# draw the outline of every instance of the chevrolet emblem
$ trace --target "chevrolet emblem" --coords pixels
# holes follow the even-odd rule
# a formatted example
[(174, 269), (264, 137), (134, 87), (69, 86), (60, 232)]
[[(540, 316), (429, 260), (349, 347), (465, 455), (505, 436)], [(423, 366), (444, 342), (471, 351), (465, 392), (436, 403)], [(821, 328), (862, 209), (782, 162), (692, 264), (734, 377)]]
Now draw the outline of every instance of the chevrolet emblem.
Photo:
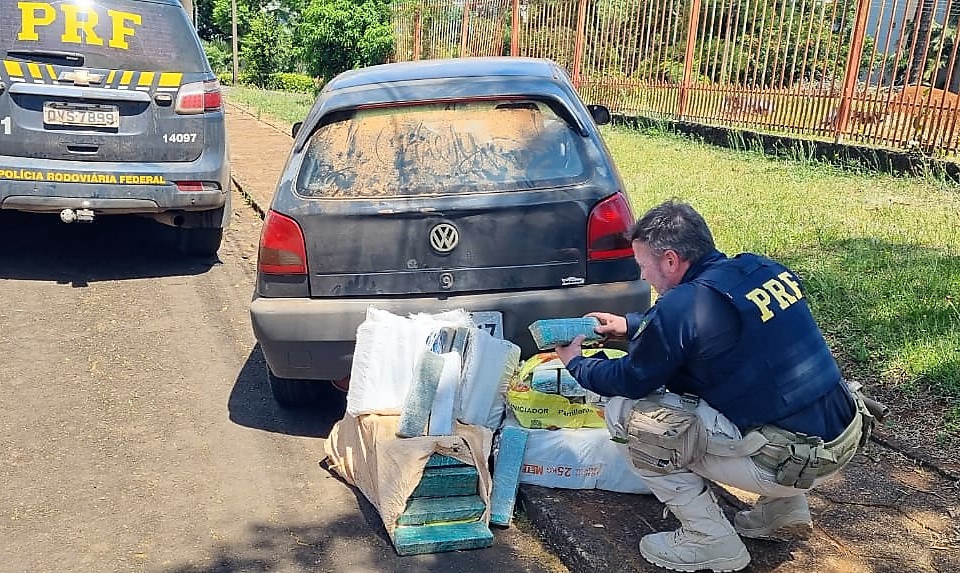
[(92, 84), (100, 84), (104, 78), (102, 74), (91, 73), (87, 70), (83, 69), (63, 72), (59, 76), (58, 81), (65, 82), (71, 82), (77, 86), (88, 86)]

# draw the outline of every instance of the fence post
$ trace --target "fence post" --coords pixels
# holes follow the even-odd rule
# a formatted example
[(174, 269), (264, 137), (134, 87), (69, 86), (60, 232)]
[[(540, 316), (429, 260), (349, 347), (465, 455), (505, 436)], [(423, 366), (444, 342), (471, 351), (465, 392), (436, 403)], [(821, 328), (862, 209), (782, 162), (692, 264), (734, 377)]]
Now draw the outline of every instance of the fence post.
[(231, 4), (232, 56), (232, 85), (239, 85), (238, 34), (238, 30), (237, 5), (236, 0), (232, 0)]
[(572, 81), (575, 88), (579, 89), (581, 81), (580, 75), (581, 73), (581, 62), (583, 55), (585, 29), (586, 9), (588, 0), (580, 0), (579, 5), (577, 26), (573, 59), (572, 66)]
[(420, 59), (421, 47), (422, 17), (421, 10), (418, 8), (415, 12), (415, 16), (413, 46), (413, 60), (415, 61)]
[(692, 0), (690, 8), (687, 40), (683, 74), (679, 95), (678, 116), (678, 120), (682, 121), (687, 111), (695, 48), (699, 19), (701, 0)]
[(471, 2), (464, 2), (462, 5), (463, 14), (461, 28), (461, 39), (460, 44), (459, 57), (465, 57), (468, 43), (467, 39), (469, 28), (469, 21), (471, 6)]
[(519, 56), (519, 36), (520, 14), (520, 0), (513, 0), (511, 35), (511, 41), (510, 52), (511, 56)]
[(852, 33), (845, 73), (842, 97), (838, 111), (835, 129), (835, 143), (841, 143), (849, 121), (853, 95), (855, 91), (860, 71), (859, 72), (870, 5), (870, 0), (858, 0), (856, 11), (854, 27)]

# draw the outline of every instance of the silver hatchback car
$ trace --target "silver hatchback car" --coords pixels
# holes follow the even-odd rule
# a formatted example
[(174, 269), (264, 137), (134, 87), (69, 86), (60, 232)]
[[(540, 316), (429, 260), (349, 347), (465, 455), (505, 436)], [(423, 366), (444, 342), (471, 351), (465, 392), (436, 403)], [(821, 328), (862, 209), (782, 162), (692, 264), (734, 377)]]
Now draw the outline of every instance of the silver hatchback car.
[(250, 309), (254, 331), (267, 362), (269, 382), (277, 402), (289, 406), (331, 399), (331, 381), (342, 389), (350, 373), (356, 333), (370, 305), (402, 315), (461, 308), (473, 312), (477, 322), (519, 345), (525, 357), (537, 351), (527, 326), (536, 319), (578, 316), (590, 311), (642, 311), (650, 305), (650, 291), (633, 260), (628, 234), (634, 220), (621, 180), (596, 126), (611, 119), (605, 107), (583, 105), (562, 68), (548, 60), (516, 58), (477, 58), (390, 64), (347, 72), (328, 82), (303, 122), (295, 126), (295, 142), (264, 223), (260, 244), (256, 290)]

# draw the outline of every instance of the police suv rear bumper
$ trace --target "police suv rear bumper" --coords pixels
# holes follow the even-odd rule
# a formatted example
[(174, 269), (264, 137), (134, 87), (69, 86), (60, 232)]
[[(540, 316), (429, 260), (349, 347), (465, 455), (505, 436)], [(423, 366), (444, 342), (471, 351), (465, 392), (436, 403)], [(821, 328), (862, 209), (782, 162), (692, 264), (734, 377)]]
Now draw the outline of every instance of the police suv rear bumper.
[(98, 188), (97, 193), (101, 197), (91, 197), (89, 191), (85, 189), (73, 190), (60, 188), (56, 189), (57, 197), (46, 193), (41, 195), (17, 194), (26, 190), (17, 189), (16, 185), (8, 186), (8, 182), (0, 182), (0, 209), (45, 213), (54, 213), (66, 208), (77, 209), (89, 209), (99, 214), (130, 214), (159, 213), (169, 211), (203, 211), (215, 209), (224, 206), (226, 199), (226, 191), (181, 192), (174, 186), (161, 187), (137, 185), (128, 189), (123, 186)]
[[(88, 209), (100, 214), (121, 214), (160, 213), (168, 211), (205, 211), (220, 208), (226, 204), (230, 188), (230, 176), (229, 165), (221, 154), (206, 154), (196, 161), (180, 163), (156, 163), (86, 162), (34, 159), (0, 155), (0, 209), (36, 212), (57, 212), (65, 208)], [(221, 188), (217, 190), (193, 191), (181, 191), (175, 183), (184, 181), (213, 183)]]

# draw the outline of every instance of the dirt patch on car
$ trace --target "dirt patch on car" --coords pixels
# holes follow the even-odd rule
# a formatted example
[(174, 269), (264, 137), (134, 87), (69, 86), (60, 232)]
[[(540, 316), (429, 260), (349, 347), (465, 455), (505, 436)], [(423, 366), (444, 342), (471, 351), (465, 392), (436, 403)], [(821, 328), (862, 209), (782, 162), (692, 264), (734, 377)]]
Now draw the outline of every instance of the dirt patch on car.
[(305, 195), (328, 198), (425, 195), (462, 189), (473, 191), (491, 191), (507, 186), (557, 177), (556, 158), (564, 152), (574, 153), (573, 149), (564, 147), (566, 126), (562, 120), (542, 111), (533, 101), (522, 107), (512, 102), (505, 108), (495, 101), (463, 104), (436, 104), (359, 111), (354, 115), (320, 127), (311, 139), (298, 188)]

